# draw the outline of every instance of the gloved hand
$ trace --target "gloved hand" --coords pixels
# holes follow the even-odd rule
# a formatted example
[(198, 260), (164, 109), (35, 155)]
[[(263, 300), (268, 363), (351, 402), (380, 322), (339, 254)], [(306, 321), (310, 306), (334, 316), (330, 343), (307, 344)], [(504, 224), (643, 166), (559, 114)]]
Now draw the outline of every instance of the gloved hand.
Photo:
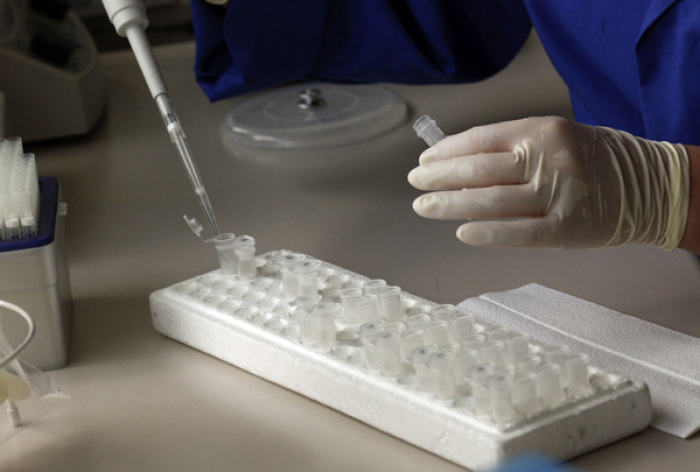
[(558, 117), (531, 118), (474, 128), (442, 140), (421, 155), (420, 165), (409, 173), (408, 180), (417, 189), (433, 191), (416, 199), (412, 207), (419, 215), (430, 218), (469, 220), (457, 229), (457, 237), (465, 243), (480, 246), (578, 248), (593, 248), (638, 243), (654, 244), (670, 250), (677, 247), (683, 235), (688, 208), (689, 166), (685, 146), (646, 140), (609, 128), (586, 126)]

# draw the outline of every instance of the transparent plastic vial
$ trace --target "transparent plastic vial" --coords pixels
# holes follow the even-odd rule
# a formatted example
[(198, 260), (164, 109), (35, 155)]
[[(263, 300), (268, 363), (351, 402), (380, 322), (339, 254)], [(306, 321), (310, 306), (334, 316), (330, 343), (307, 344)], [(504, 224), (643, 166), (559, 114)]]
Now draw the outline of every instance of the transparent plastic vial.
[(342, 312), (342, 307), (339, 303), (324, 302), (312, 307), (311, 316), (316, 325), (316, 347), (323, 349), (328, 349), (336, 345), (336, 337), (335, 322)]
[(550, 408), (556, 406), (564, 400), (564, 393), (561, 385), (560, 374), (560, 367), (556, 364), (543, 364), (536, 369), (536, 383), (537, 393), (541, 403), (546, 408)]
[(400, 352), (403, 360), (409, 360), (410, 355), (414, 350), (423, 346), (424, 344), (424, 333), (422, 330), (414, 329), (406, 329), (401, 335), (401, 339)]
[(429, 368), (433, 376), (434, 390), (438, 398), (447, 399), (454, 398), (457, 392), (454, 374), (454, 353), (445, 350), (441, 350), (432, 354), (429, 359)]
[(242, 235), (236, 238), (234, 242), (234, 251), (237, 257), (237, 274), (241, 279), (248, 280), (255, 278), (257, 271), (255, 261), (255, 255), (256, 253), (255, 240), (252, 236)]
[(344, 312), (344, 321), (348, 324), (361, 324), (358, 309), (358, 303), (363, 295), (362, 289), (357, 288), (349, 288), (342, 291), (339, 296), (340, 297)]
[(223, 273), (229, 275), (236, 275), (238, 270), (237, 265), (238, 259), (235, 250), (235, 244), (236, 236), (232, 233), (221, 233), (214, 238), (214, 244), (218, 256), (220, 268)]
[(532, 371), (517, 373), (513, 380), (512, 393), (513, 401), (516, 408), (520, 413), (526, 417), (530, 417), (539, 411), (540, 407), (536, 387), (536, 376)]
[(424, 140), (428, 146), (433, 146), (446, 137), (445, 135), (436, 124), (434, 120), (426, 115), (424, 115), (417, 119), (413, 126), (414, 131), (416, 132), (417, 136)]
[(431, 355), (437, 351), (437, 347), (433, 345), (428, 345), (415, 349), (410, 355), (410, 362), (414, 369), (416, 374), (419, 389), (426, 392), (434, 392), (434, 385), (433, 376), (428, 364)]
[(589, 358), (583, 354), (579, 354), (577, 355), (573, 355), (564, 361), (564, 373), (569, 394), (573, 396), (583, 396), (588, 394), (592, 391), (588, 372)]
[(378, 335), (376, 339), (376, 346), (380, 349), (382, 358), (382, 363), (381, 374), (387, 377), (398, 377), (401, 371), (400, 344), (400, 333), (393, 331), (386, 331)]
[(300, 339), (303, 344), (308, 345), (312, 344), (318, 340), (318, 324), (313, 313), (313, 309), (321, 302), (321, 296), (317, 295), (306, 296), (298, 297), (295, 302), (296, 308), (295, 315), (296, 323), (298, 327)]
[(516, 419), (516, 413), (512, 397), (511, 380), (510, 376), (501, 374), (496, 374), (489, 378), (488, 383), (488, 388), (491, 399), (491, 411), (492, 419), (499, 425), (504, 425)]
[(360, 340), (363, 347), (366, 366), (372, 370), (380, 370), (383, 365), (383, 358), (381, 348), (376, 343), (377, 337), (384, 332), (384, 323), (380, 322), (374, 322), (372, 323), (366, 323), (360, 326), (359, 333)]
[(292, 269), (293, 274), (296, 278), (297, 289), (299, 296), (304, 296), (313, 295), (318, 293), (317, 279), (318, 275), (318, 269), (321, 265), (321, 261), (313, 259), (306, 259), (295, 264)]
[(376, 295), (378, 296), (379, 314), (380, 318), (388, 322), (397, 322), (403, 319), (403, 314), (401, 300), (401, 288), (394, 286), (383, 287)]
[(460, 342), (465, 339), (465, 338), (474, 334), (474, 316), (469, 313), (459, 313), (452, 317), (449, 322), (452, 327), (453, 338), (456, 342)]
[(296, 276), (293, 271), (294, 267), (306, 259), (303, 254), (285, 254), (276, 261), (279, 264), (282, 281), (283, 290), (285, 297), (292, 300), (299, 296), (299, 288)]
[(439, 347), (447, 346), (450, 342), (449, 327), (448, 323), (444, 321), (433, 321), (421, 328), (425, 331), (426, 339), (426, 344), (433, 344)]

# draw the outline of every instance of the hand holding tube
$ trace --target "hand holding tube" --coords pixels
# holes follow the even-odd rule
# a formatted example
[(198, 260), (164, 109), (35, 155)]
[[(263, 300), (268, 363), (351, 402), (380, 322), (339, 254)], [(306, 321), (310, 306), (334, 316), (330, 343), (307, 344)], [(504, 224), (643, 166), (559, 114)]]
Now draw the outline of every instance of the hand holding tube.
[(652, 244), (668, 249), (676, 248), (683, 236), (688, 208), (689, 166), (685, 146), (646, 140), (613, 129), (581, 125), (560, 117), (532, 118), (475, 128), (442, 140), (421, 155), (420, 166), (409, 173), (409, 181), (414, 187), (432, 192), (415, 199), (414, 208), (419, 215), (430, 218), (469, 220), (457, 229), (457, 237), (465, 243), (480, 246), (577, 248), (593, 248), (638, 243)]

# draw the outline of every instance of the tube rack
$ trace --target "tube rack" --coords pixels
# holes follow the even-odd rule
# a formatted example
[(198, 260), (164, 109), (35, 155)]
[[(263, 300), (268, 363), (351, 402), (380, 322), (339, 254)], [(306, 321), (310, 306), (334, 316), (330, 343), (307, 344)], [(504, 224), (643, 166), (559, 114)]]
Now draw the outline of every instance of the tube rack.
[(216, 270), (154, 292), (150, 298), (153, 325), (160, 333), (310, 398), (462, 466), (478, 470), (490, 467), (526, 451), (564, 460), (639, 431), (648, 425), (652, 416), (647, 386), (588, 364), (586, 356), (562, 346), (547, 346), (525, 334), (480, 322), (477, 314), (457, 311), (454, 306), (434, 303), (387, 285), (383, 280), (374, 280), (305, 255), (289, 251), (275, 251), (257, 257), (255, 275), (240, 276), (228, 270)]

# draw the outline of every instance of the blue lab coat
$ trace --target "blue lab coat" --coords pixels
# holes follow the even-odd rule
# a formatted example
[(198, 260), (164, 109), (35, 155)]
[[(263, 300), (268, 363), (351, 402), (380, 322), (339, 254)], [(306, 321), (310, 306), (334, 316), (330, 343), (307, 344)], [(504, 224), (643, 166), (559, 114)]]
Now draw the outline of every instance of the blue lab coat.
[(195, 73), (198, 81), (211, 101), (302, 79), (348, 83), (392, 82), (410, 84), (442, 84), (471, 82), (485, 79), (505, 67), (519, 51), (534, 25), (554, 66), (568, 85), (577, 119), (587, 124), (611, 126), (646, 138), (691, 144), (700, 143), (700, 0), (302, 0), (230, 0), (227, 7), (213, 6), (201, 0), (191, 1), (197, 45)]

